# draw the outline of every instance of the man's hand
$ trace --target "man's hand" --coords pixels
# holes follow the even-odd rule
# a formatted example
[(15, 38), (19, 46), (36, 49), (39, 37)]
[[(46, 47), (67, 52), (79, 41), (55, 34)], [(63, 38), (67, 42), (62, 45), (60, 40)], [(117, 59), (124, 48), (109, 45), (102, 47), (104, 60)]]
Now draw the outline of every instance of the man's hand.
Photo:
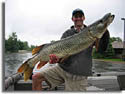
[(49, 55), (50, 59), (49, 62), (50, 64), (54, 64), (58, 62), (59, 60), (59, 59), (55, 54), (51, 54)]

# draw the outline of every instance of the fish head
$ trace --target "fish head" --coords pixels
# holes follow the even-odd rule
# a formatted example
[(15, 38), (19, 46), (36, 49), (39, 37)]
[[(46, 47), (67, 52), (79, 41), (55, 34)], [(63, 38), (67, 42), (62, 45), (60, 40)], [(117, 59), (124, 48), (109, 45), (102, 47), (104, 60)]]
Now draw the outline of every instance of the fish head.
[(115, 16), (113, 15), (110, 14), (112, 13), (110, 13), (106, 14), (102, 19), (100, 19), (97, 25), (97, 28), (103, 30), (101, 29), (106, 29), (112, 22), (113, 21)]
[(97, 38), (101, 38), (106, 31), (107, 27), (113, 22), (115, 15), (110, 14), (112, 13), (107, 13), (106, 15), (99, 20), (95, 22), (95, 23), (91, 25), (91, 30), (90, 30), (94, 37), (95, 35)]

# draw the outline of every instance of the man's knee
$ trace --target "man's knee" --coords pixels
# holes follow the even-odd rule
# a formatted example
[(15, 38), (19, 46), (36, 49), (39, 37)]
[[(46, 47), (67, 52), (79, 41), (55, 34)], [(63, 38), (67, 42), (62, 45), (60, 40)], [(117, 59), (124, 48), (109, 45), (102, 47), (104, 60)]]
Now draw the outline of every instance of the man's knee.
[(32, 80), (35, 81), (44, 81), (45, 79), (43, 75), (39, 73), (34, 74), (32, 76)]
[(44, 76), (39, 73), (35, 73), (37, 74), (32, 75), (32, 90), (42, 90), (42, 83), (41, 85), (42, 81), (44, 81)]

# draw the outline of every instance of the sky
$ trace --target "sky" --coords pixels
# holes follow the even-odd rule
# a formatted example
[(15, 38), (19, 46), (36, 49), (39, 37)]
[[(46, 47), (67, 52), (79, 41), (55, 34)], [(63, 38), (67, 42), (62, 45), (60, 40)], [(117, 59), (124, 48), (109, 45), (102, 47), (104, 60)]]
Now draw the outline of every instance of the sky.
[(120, 19), (125, 17), (125, 13), (124, 9), (125, 5), (125, 0), (6, 0), (5, 3), (5, 38), (7, 39), (12, 32), (16, 32), (16, 33), (18, 37), (21, 41), (27, 41), (29, 45), (41, 45), (47, 43), (48, 43), (53, 40), (59, 40), (64, 32), (68, 29), (73, 25), (73, 23), (71, 19), (72, 15), (72, 11), (77, 8), (79, 8), (83, 10), (85, 15), (85, 20), (84, 24), (89, 25), (101, 18), (106, 14), (110, 12), (111, 13), (115, 15), (115, 18), (113, 22), (108, 28), (111, 37), (120, 37), (123, 41), (124, 24), (122, 20)]

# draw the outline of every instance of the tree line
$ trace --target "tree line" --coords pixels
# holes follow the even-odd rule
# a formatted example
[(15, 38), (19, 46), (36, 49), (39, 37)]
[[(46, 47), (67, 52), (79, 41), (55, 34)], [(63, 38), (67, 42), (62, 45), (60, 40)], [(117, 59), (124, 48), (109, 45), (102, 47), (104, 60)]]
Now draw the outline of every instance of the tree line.
[(5, 39), (5, 51), (8, 52), (18, 52), (18, 50), (26, 50), (30, 51), (34, 48), (37, 47), (33, 45), (29, 46), (27, 41), (23, 41), (19, 40), (16, 34), (16, 32), (12, 32), (11, 36), (10, 34), (8, 39)]
[(112, 43), (115, 41), (122, 42), (122, 39), (119, 37), (111, 37), (109, 40), (108, 46), (106, 50), (106, 51), (99, 53), (98, 50), (97, 52), (95, 48), (93, 51), (93, 58), (102, 59), (106, 59), (110, 58), (110, 59), (115, 57), (115, 53), (113, 47), (112, 48)]
[[(27, 41), (22, 41), (17, 38), (16, 32), (12, 32), (12, 34), (8, 36), (10, 37), (7, 39), (5, 39), (5, 51), (8, 52), (18, 52), (18, 50), (26, 50), (30, 51), (34, 48), (37, 47), (33, 45), (29, 46)], [(92, 52), (94, 58), (113, 58), (115, 54), (114, 51), (113, 47), (112, 46), (112, 42), (117, 41), (122, 42), (121, 38), (117, 37), (111, 37), (109, 41), (109, 43), (106, 51), (102, 53), (100, 53), (96, 52), (95, 48), (94, 47), (93, 54)], [(54, 40), (50, 41), (53, 42), (54, 42)]]

